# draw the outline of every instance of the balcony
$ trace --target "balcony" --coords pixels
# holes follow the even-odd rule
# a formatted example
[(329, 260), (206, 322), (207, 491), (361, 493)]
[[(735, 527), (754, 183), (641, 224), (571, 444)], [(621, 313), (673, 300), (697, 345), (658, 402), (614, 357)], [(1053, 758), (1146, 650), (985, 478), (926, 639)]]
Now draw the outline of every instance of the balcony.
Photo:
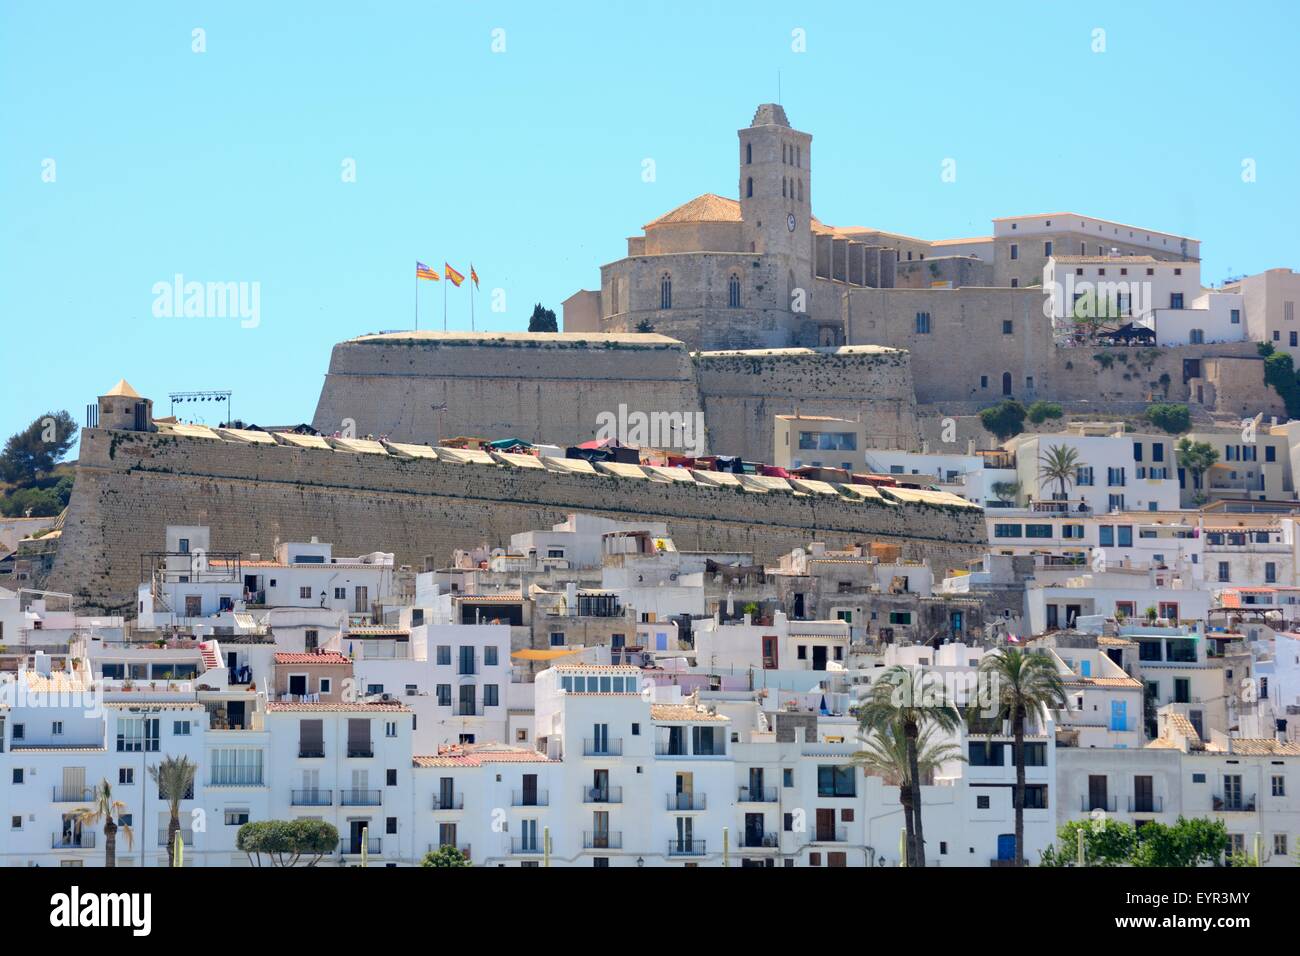
[(369, 838), (366, 842), (358, 837), (354, 838), (346, 837), (340, 841), (340, 853), (345, 856), (361, 856), (363, 845), (369, 855), (378, 855), (382, 853), (382, 838)]
[[(461, 854), (467, 860), (471, 859), (471, 844), (457, 844), (455, 847)], [(452, 845), (450, 844), (444, 844), (430, 843), (428, 846), (428, 852), (436, 852), (444, 846)]]
[(666, 804), (668, 811), (705, 811), (707, 802), (706, 795), (702, 793), (668, 793)]
[(585, 738), (583, 742), (583, 756), (621, 756), (623, 751), (623, 742), (621, 738), (607, 739), (601, 739)]
[(529, 838), (518, 837), (511, 840), (511, 855), (533, 856), (540, 855), (544, 852), (541, 843), (537, 837)]
[(776, 787), (742, 787), (738, 788), (738, 802), (745, 803), (773, 803), (777, 801)]
[(741, 847), (747, 849), (773, 849), (779, 847), (779, 834), (774, 832), (770, 833), (743, 833)]
[(607, 786), (605, 787), (582, 787), (582, 802), (597, 804), (622, 804), (623, 800), (622, 786)]
[(1117, 811), (1117, 797), (1099, 797), (1095, 798), (1091, 796), (1086, 795), (1081, 797), (1080, 803), (1081, 811), (1087, 813), (1096, 810), (1100, 810), (1113, 813)]
[(381, 791), (377, 789), (342, 789), (340, 793), (340, 806), (378, 806), (382, 805)]
[(333, 793), (331, 789), (315, 789), (291, 790), (291, 806), (333, 806)]
[(512, 795), (512, 807), (549, 807), (549, 790), (513, 790)]
[(583, 849), (622, 849), (622, 836), (621, 831), (585, 831), (583, 835)]
[(1256, 812), (1256, 798), (1254, 794), (1239, 794), (1226, 797), (1219, 795), (1214, 795), (1212, 799), (1213, 803), (1213, 810), (1217, 812), (1246, 812), (1251, 813)]
[(705, 840), (695, 840), (676, 839), (668, 841), (667, 857), (693, 857), (706, 855)]
[(432, 809), (435, 811), (444, 811), (463, 810), (464, 806), (464, 798), (463, 793), (446, 793), (448, 794), (435, 793), (432, 798)]
[(80, 832), (57, 832), (52, 835), (52, 849), (93, 849), (96, 844), (96, 832), (89, 830), (84, 830)]
[(478, 716), (478, 711), (476, 704), (472, 703), (461, 702), (456, 705), (455, 716)]
[(94, 798), (94, 791), (90, 788), (84, 788), (64, 787), (56, 784), (52, 789), (52, 803), (66, 803), (89, 804)]
[(655, 747), (655, 754), (658, 756), (679, 756), (684, 757), (691, 756), (689, 749), (685, 742), (675, 743), (668, 741), (657, 741)]
[(300, 746), (298, 754), (299, 758), (324, 758), (325, 754), (323, 747), (315, 746)]
[(1128, 797), (1128, 812), (1133, 813), (1159, 813), (1163, 812), (1163, 797), (1146, 797), (1142, 798), (1132, 797)]
[[(194, 847), (194, 834), (192, 830), (178, 829), (177, 836), (183, 843), (185, 847), (190, 848)], [(165, 848), (168, 844), (168, 826), (162, 826), (158, 831), (158, 838), (157, 845)]]
[(817, 827), (814, 835), (813, 842), (820, 843), (844, 843), (848, 841), (847, 831), (847, 827), (841, 826), (834, 827)]
[(347, 758), (372, 758), (374, 755), (372, 742), (361, 744), (355, 744), (349, 743), (347, 750)]

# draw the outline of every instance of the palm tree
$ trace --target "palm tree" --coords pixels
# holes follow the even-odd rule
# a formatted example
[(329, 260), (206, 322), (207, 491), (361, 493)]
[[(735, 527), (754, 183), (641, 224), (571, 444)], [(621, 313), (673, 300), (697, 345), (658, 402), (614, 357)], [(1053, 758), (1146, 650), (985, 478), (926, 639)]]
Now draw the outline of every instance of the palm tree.
[[(910, 766), (905, 732), (901, 724), (895, 723), (873, 733), (866, 741), (865, 748), (853, 755), (853, 762), (863, 767), (865, 772), (882, 777), (887, 784), (898, 786), (904, 817), (910, 861), (914, 837), (914, 813)], [(947, 762), (964, 759), (958, 747), (952, 743), (935, 741), (935, 728), (927, 727), (917, 739), (917, 766), (923, 783), (929, 781), (937, 770)]]
[(169, 868), (175, 865), (175, 841), (180, 828), (180, 803), (192, 794), (192, 789), (197, 767), (188, 757), (177, 757), (167, 756), (160, 764), (148, 767), (148, 773), (158, 787), (160, 797), (168, 802), (170, 814), (167, 843)]
[(921, 668), (911, 668), (895, 665), (885, 670), (871, 686), (870, 695), (859, 711), (859, 726), (864, 735), (871, 732), (886, 733), (896, 724), (903, 733), (914, 824), (908, 855), (909, 866), (925, 867), (925, 861), (918, 743), (922, 731), (930, 726), (943, 731), (954, 731), (960, 725), (960, 715), (953, 705), (938, 675)]
[(1055, 713), (1066, 707), (1065, 691), (1054, 664), (1046, 655), (1028, 652), (1015, 648), (1000, 648), (984, 656), (979, 667), (980, 674), (991, 684), (994, 700), (994, 719), (1001, 721), (1010, 720), (1012, 725), (1013, 755), (1016, 771), (1014, 808), (1015, 816), (1015, 866), (1024, 866), (1024, 826), (1025, 766), (1024, 743), (1026, 718), (1030, 714), (1039, 715), (1045, 710)]
[(1063, 501), (1067, 494), (1067, 484), (1074, 480), (1080, 459), (1077, 449), (1063, 445), (1050, 446), (1040, 458), (1040, 466), (1039, 473), (1041, 481), (1048, 483), (1055, 481), (1059, 483), (1060, 497)]
[(133, 845), (133, 832), (130, 826), (118, 822), (127, 810), (126, 805), (113, 798), (111, 786), (106, 778), (93, 790), (91, 806), (75, 809), (71, 814), (84, 825), (94, 826), (102, 821), (105, 840), (105, 866), (111, 868), (116, 867), (116, 839), (119, 829), (127, 839), (128, 849)]

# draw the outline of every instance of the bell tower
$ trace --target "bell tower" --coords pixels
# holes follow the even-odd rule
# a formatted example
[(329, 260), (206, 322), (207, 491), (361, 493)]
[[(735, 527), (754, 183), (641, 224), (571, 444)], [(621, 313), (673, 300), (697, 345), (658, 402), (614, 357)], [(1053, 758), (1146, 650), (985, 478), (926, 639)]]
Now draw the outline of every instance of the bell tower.
[(779, 273), (787, 284), (785, 300), (789, 308), (793, 287), (805, 289), (806, 299), (811, 296), (813, 277), (813, 248), (811, 226), (811, 135), (791, 128), (782, 105), (762, 104), (758, 108), (750, 125), (738, 131), (740, 146), (739, 167), (740, 171), (739, 192), (745, 249), (758, 254), (777, 256), (786, 259)]

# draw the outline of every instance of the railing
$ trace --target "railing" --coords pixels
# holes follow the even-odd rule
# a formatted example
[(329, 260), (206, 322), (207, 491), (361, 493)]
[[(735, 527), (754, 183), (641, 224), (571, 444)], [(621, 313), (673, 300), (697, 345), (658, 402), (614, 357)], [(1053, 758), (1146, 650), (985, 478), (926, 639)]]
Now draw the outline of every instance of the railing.
[(706, 809), (706, 794), (700, 793), (668, 793), (667, 798), (667, 810), (672, 811), (702, 811)]
[(549, 806), (549, 790), (514, 790), (512, 794), (512, 806), (518, 807), (531, 806), (538, 806), (542, 807)]
[(525, 838), (512, 838), (511, 843), (511, 853), (515, 855), (539, 855), (543, 852), (540, 841), (536, 838), (527, 839)]
[(340, 806), (379, 806), (382, 802), (380, 789), (342, 789), (340, 793)]
[(622, 849), (622, 831), (585, 831), (583, 835), (583, 845), (585, 849)]
[(464, 807), (464, 798), (463, 793), (453, 793), (445, 797), (443, 795), (435, 793), (432, 798), (432, 808), (434, 811), (447, 810), (462, 810)]
[(1102, 810), (1108, 812), (1116, 812), (1117, 808), (1117, 797), (1111, 797), (1095, 798), (1086, 795), (1081, 797), (1080, 803), (1081, 807), (1081, 812), (1090, 812), (1094, 810)]
[(657, 741), (655, 747), (655, 752), (657, 756), (689, 756), (691, 755), (685, 742), (675, 744), (667, 741)]
[(668, 841), (667, 855), (671, 857), (680, 856), (700, 856), (706, 853), (705, 840), (694, 840), (674, 839)]
[[(179, 829), (176, 832), (177, 837), (181, 839), (186, 848), (190, 848), (194, 846), (194, 835), (192, 830)], [(158, 830), (158, 846), (163, 847), (168, 846), (168, 827), (164, 826)]]
[(777, 848), (779, 845), (779, 833), (746, 833), (742, 834), (742, 848)]
[(1152, 797), (1142, 798), (1128, 797), (1128, 811), (1131, 813), (1158, 813), (1163, 812), (1163, 802), (1162, 797), (1156, 796)]
[(583, 756), (622, 756), (622, 738), (604, 739), (584, 738), (583, 745)]
[(455, 716), (478, 716), (479, 714), (476, 704), (472, 703), (459, 703), (456, 705)]
[(847, 842), (847, 828), (842, 826), (835, 827), (818, 827), (815, 831), (813, 842), (822, 843), (838, 843)]
[(305, 789), (291, 791), (291, 806), (333, 806), (333, 791), (329, 789)]
[(473, 661), (458, 661), (457, 676), (471, 676), (477, 674), (476, 663)]
[[(215, 767), (209, 781), (208, 787), (259, 787), (264, 785), (264, 778), (262, 768), (258, 767), (244, 768), (232, 768), (226, 767), (219, 770)], [(193, 799), (192, 790), (182, 799)]]
[(747, 803), (771, 803), (776, 802), (776, 787), (761, 787), (755, 788), (741, 786), (738, 793), (738, 802)]
[(325, 755), (323, 748), (304, 748), (300, 746), (298, 758), (323, 758)]
[(84, 830), (79, 833), (71, 833), (57, 832), (52, 835), (52, 849), (94, 849), (96, 835), (94, 831)]
[(1214, 811), (1231, 812), (1256, 812), (1256, 798), (1254, 794), (1233, 796), (1226, 798), (1221, 795), (1214, 795), (1212, 800)]
[(55, 785), (52, 789), (52, 801), (56, 803), (88, 803), (93, 800), (94, 791), (90, 788), (78, 788)]
[[(340, 854), (345, 855), (360, 855), (362, 851), (363, 841), (359, 838), (354, 839), (345, 837), (340, 842)], [(364, 844), (368, 854), (380, 854), (382, 850), (382, 838), (370, 838)]]
[(347, 748), (347, 757), (352, 758), (368, 758), (373, 757), (373, 743), (367, 743), (363, 745), (359, 744), (357, 745), (349, 744)]
[(584, 803), (621, 804), (623, 800), (622, 786), (607, 786), (605, 787), (582, 787), (582, 799)]

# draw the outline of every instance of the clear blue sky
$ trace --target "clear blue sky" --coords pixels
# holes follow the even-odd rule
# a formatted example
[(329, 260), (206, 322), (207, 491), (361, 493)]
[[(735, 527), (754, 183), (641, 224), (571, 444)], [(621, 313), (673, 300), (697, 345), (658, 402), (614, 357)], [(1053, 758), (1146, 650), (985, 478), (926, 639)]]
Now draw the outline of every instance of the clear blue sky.
[[(522, 330), (535, 301), (556, 309), (572, 291), (598, 283), (598, 266), (624, 254), (625, 238), (654, 216), (704, 191), (736, 195), (736, 132), (778, 88), (793, 125), (814, 134), (814, 211), (824, 222), (877, 227), (929, 238), (987, 234), (993, 216), (1071, 210), (1203, 239), (1204, 280), (1300, 263), (1300, 115), (1294, 51), (1300, 16), (1294, 3), (882, 4), (532, 3), (0, 2), (0, 319), (5, 327), (0, 439), (50, 408), (68, 408), (80, 422), (85, 404), (124, 375), (165, 413), (169, 389), (233, 388), (235, 416), (270, 424), (310, 420), (333, 342), (364, 332), (411, 326), (415, 259), (480, 272), (479, 327)], [(235, 319), (154, 318), (152, 286), (179, 273), (192, 280), (261, 283), (261, 325), (247, 330)], [(422, 326), (442, 325), (442, 285), (422, 284)], [(451, 289), (453, 328), (468, 328), (467, 292)], [(488, 311), (491, 289), (505, 289), (508, 312)], [(957, 159), (957, 183), (940, 182), (940, 162)], [(1257, 182), (1242, 183), (1241, 160), (1257, 161)], [(1093, 28), (1106, 29), (1106, 53), (1091, 52)], [(206, 53), (191, 52), (193, 28), (206, 30)], [(791, 52), (793, 29), (806, 30), (807, 52)], [(356, 160), (357, 182), (340, 181), (345, 158)], [(505, 29), (506, 52), (491, 52), (493, 29)], [(642, 182), (642, 159), (655, 160), (657, 180)], [(55, 160), (55, 182), (42, 182), (44, 160)]]

